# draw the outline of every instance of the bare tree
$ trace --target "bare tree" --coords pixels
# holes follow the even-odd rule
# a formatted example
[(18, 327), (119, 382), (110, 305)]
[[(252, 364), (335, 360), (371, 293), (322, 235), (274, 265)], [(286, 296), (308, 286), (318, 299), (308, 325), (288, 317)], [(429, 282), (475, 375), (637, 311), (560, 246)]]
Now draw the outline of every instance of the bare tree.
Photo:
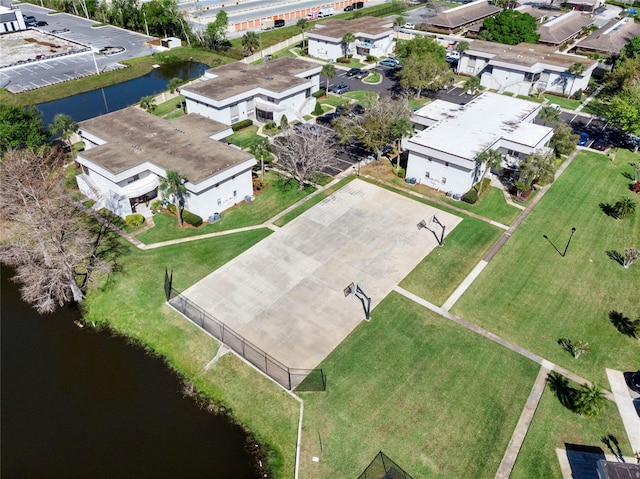
[(2, 158), (3, 175), (0, 179), (0, 219), (6, 227), (10, 238), (0, 248), (0, 261), (15, 267), (16, 273), (15, 280), (22, 282), (21, 293), (23, 299), (32, 304), (39, 313), (52, 312), (57, 306), (72, 301), (78, 302), (82, 300), (94, 273), (110, 271), (110, 263), (103, 257), (104, 249), (105, 227), (98, 227), (76, 208), (75, 204), (64, 188), (64, 176), (62, 166), (65, 156), (61, 150), (44, 147), (39, 150), (10, 150)]
[(330, 165), (335, 155), (335, 144), (332, 138), (323, 131), (312, 129), (306, 129), (299, 131), (292, 129), (274, 140), (274, 149), (277, 156), (277, 164), (289, 172), (299, 183), (299, 189), (303, 188), (305, 184), (311, 181), (325, 168)]

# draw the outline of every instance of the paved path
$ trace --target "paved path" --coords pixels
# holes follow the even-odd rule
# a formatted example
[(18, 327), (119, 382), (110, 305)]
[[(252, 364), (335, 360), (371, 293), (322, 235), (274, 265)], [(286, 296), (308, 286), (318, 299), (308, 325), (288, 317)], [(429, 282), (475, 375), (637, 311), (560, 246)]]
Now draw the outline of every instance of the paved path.
[(606, 368), (606, 372), (615, 400), (632, 448), (633, 452), (640, 452), (640, 418), (637, 413), (628, 389), (623, 373), (619, 371)]
[(605, 85), (600, 85), (588, 98), (575, 109), (576, 112), (579, 112), (588, 104), (604, 89)]

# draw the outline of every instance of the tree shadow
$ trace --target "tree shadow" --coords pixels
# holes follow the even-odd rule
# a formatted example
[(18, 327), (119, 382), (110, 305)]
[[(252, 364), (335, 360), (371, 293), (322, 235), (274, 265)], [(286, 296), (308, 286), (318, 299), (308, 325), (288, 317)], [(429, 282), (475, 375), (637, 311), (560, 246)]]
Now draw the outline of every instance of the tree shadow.
[(634, 321), (627, 317), (623, 313), (613, 310), (609, 312), (609, 317), (612, 323), (620, 333), (621, 333), (632, 338), (637, 338), (638, 336), (637, 329), (638, 331), (638, 322)]
[(573, 356), (574, 356), (574, 347), (573, 343), (570, 339), (566, 338), (559, 338), (557, 342), (562, 348)]
[(551, 391), (555, 394), (561, 404), (566, 408), (574, 412), (574, 400), (577, 390), (569, 385), (569, 381), (567, 378), (556, 372), (550, 372), (547, 378), (547, 382)]
[(626, 171), (624, 171), (623, 173), (622, 171), (622, 176), (627, 179), (635, 182), (636, 180), (636, 178), (630, 173)]
[(608, 434), (601, 437), (601, 442), (606, 445), (611, 452), (619, 461), (624, 462), (624, 457), (620, 447), (619, 442), (616, 437), (612, 434)]
[(613, 218), (618, 218), (618, 216), (615, 209), (612, 204), (606, 203), (600, 203), (599, 206), (603, 213)]
[(606, 251), (607, 256), (618, 263), (622, 266), (624, 265), (624, 257), (620, 252), (613, 250), (608, 250), (610, 251)]

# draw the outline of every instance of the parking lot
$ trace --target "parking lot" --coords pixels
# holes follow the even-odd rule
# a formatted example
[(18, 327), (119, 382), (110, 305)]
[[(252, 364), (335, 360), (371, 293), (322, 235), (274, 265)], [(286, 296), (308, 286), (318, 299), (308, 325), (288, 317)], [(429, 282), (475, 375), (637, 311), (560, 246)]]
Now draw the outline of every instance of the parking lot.
[[(30, 4), (20, 4), (23, 15), (30, 15), (48, 24), (28, 30), (32, 38), (28, 40), (42, 44), (53, 44), (76, 45), (66, 53), (36, 60), (33, 51), (24, 50), (24, 58), (17, 58), (3, 54), (0, 58), (0, 87), (6, 88), (13, 93), (17, 93), (122, 67), (118, 62), (129, 59), (152, 54), (154, 49), (148, 42), (154, 38), (112, 26), (97, 26), (96, 22), (64, 13), (55, 13), (51, 10)], [(124, 51), (111, 55), (103, 55), (98, 53), (102, 48), (123, 47)], [(10, 37), (10, 35), (3, 35), (0, 43)]]

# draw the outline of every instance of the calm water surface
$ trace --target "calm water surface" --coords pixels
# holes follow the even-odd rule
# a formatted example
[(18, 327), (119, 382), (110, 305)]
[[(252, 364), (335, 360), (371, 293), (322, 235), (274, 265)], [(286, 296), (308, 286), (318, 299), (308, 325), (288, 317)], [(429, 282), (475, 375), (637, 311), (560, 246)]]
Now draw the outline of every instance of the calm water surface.
[(202, 75), (209, 67), (205, 64), (193, 62), (180, 62), (163, 65), (144, 76), (114, 85), (35, 106), (43, 113), (43, 123), (50, 126), (56, 114), (65, 114), (70, 116), (74, 121), (78, 122), (139, 103), (140, 99), (145, 96), (155, 95), (167, 90), (169, 82), (174, 78), (180, 78), (184, 80), (193, 79)]
[(245, 436), (239, 428), (198, 408), (193, 400), (182, 396), (180, 383), (161, 361), (151, 358), (142, 351), (107, 333), (98, 333), (87, 328), (80, 330), (72, 322), (80, 316), (77, 310), (64, 307), (53, 315), (41, 316), (19, 299), (18, 285), (7, 280), (13, 273), (3, 265), (1, 272), (1, 440), (2, 478), (187, 478), (246, 479), (260, 477), (252, 469), (252, 461), (245, 449)]

